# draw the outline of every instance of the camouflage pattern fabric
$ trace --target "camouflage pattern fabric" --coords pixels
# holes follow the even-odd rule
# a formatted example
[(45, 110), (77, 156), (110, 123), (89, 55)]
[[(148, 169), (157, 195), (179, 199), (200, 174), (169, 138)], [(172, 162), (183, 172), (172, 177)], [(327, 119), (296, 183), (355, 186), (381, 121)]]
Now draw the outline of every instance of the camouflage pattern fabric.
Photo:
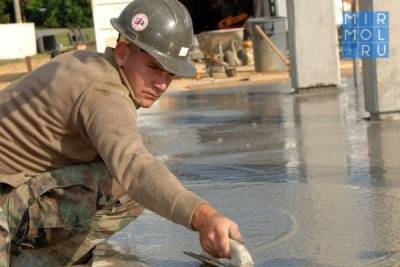
[(105, 166), (101, 161), (88, 164), (73, 165), (31, 177), (27, 177), (22, 174), (11, 177), (0, 177), (0, 205), (2, 212), (0, 218), (0, 241), (4, 240), (0, 249), (0, 267), (4, 260), (4, 266), (8, 266), (8, 250), (11, 238), (11, 254), (18, 254), (21, 250), (47, 247), (46, 251), (57, 257), (65, 265), (79, 263), (96, 245), (124, 227), (142, 213), (143, 208), (126, 196), (120, 184), (110, 176)]
[(8, 225), (5, 217), (1, 208), (0, 209), (0, 267), (5, 267), (9, 265), (9, 261), (10, 251), (9, 252), (10, 246), (10, 238)]

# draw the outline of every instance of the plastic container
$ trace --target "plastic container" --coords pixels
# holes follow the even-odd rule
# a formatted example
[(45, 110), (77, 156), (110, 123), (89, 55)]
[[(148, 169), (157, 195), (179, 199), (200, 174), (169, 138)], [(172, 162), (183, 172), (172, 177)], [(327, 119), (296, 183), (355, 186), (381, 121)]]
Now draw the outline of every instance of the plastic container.
[(287, 69), (287, 67), (263, 38), (256, 30), (255, 26), (258, 25), (263, 29), (266, 34), (280, 51), (283, 55), (287, 56), (287, 34), (286, 17), (262, 17), (256, 18), (248, 19), (247, 24), (248, 22), (251, 38), (253, 42), (253, 47), (255, 70), (257, 72), (278, 71)]

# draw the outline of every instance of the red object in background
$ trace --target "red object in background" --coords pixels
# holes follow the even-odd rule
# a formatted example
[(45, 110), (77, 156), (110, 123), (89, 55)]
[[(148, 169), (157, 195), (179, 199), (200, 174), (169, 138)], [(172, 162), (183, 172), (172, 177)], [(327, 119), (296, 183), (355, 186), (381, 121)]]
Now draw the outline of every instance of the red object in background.
[(230, 16), (223, 19), (218, 23), (218, 28), (220, 29), (224, 29), (241, 27), (243, 26), (249, 16), (247, 13), (242, 13), (238, 15), (233, 17), (234, 16)]

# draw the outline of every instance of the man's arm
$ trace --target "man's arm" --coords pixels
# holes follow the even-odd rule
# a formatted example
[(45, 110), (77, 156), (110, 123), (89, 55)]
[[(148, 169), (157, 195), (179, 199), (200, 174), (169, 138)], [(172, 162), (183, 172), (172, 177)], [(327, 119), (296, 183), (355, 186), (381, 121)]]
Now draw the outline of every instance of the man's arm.
[(199, 232), (201, 245), (204, 250), (211, 255), (218, 258), (230, 258), (230, 248), (229, 237), (244, 244), (244, 240), (236, 223), (219, 212), (207, 203), (201, 203), (195, 210), (191, 222), (192, 228)]
[(237, 225), (190, 191), (186, 190), (183, 186), (161, 161), (154, 158), (143, 146), (138, 129), (134, 105), (128, 97), (112, 91), (95, 89), (87, 93), (80, 104), (76, 116), (76, 123), (83, 137), (95, 147), (110, 172), (121, 184), (125, 189), (130, 197), (146, 208), (151, 210), (166, 218), (199, 232), (201, 244), (205, 250), (215, 257), (229, 257), (229, 237), (242, 242), (242, 238)]
[(83, 138), (94, 147), (103, 160), (111, 175), (120, 182), (129, 197), (146, 208), (174, 222), (191, 229), (191, 219), (197, 206), (205, 201), (184, 187), (162, 162), (150, 154), (142, 144), (137, 122), (135, 107), (128, 94), (121, 90), (103, 89), (99, 86), (107, 85), (97, 85), (96, 87), (87, 91), (78, 105), (76, 116), (76, 124)]

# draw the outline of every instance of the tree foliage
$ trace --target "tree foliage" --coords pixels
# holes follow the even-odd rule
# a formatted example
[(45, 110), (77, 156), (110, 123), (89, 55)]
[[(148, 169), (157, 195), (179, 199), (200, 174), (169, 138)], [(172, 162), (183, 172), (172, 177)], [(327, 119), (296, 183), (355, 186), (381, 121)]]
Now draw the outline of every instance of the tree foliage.
[(24, 6), (27, 20), (34, 22), (38, 25), (41, 25), (47, 27), (88, 27), (92, 25), (92, 17), (90, 0), (26, 0)]
[(91, 11), (90, 0), (26, 0), (25, 9), (27, 19), (39, 25), (42, 25), (46, 27), (88, 27), (92, 25), (92, 15)]
[(9, 23), (11, 22), (12, 14), (9, 12), (12, 12), (12, 4), (11, 0), (0, 0), (0, 23)]
[[(34, 22), (37, 26), (52, 27), (91, 27), (92, 23), (91, 0), (20, 0), (22, 12), (27, 22)], [(13, 17), (13, 0), (0, 0), (0, 23), (9, 22)]]

